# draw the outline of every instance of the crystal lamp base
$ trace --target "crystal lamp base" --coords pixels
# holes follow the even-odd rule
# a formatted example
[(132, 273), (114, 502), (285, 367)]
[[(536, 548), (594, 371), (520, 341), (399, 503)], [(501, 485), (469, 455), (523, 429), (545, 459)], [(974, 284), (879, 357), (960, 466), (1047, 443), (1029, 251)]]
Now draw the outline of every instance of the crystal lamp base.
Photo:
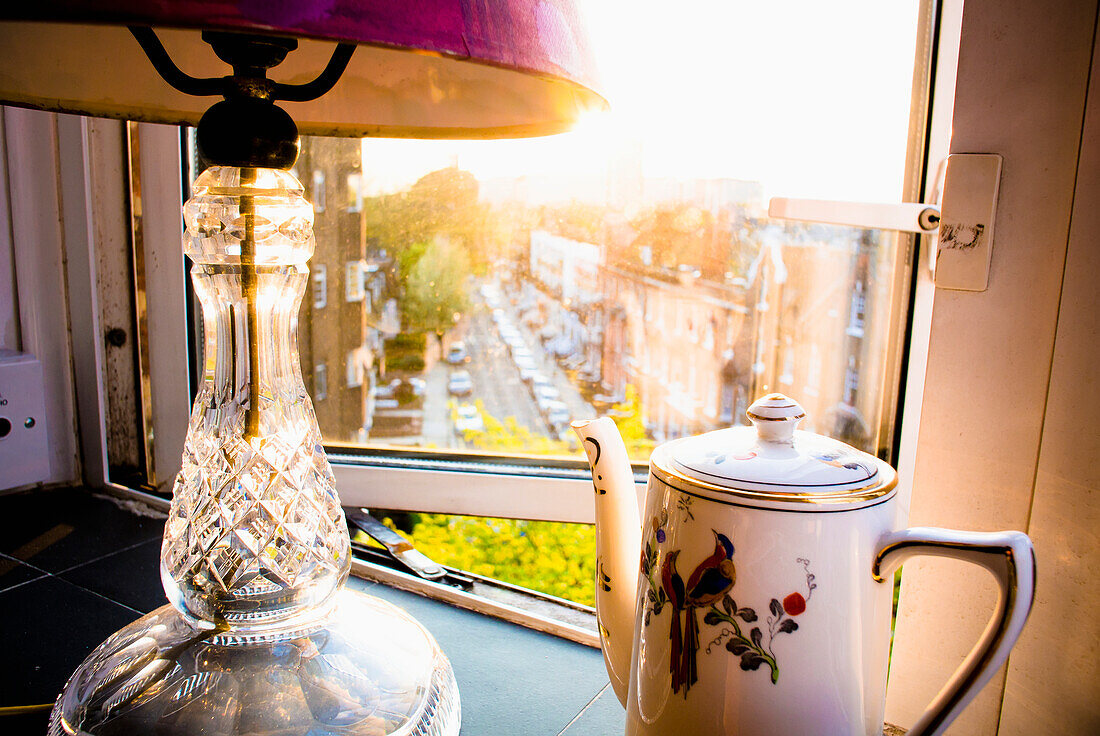
[(231, 631), (197, 627), (170, 605), (163, 606), (115, 633), (89, 655), (68, 681), (52, 712), (49, 736), (65, 734), (263, 735), (340, 736), (457, 736), (460, 723), (459, 695), (451, 665), (429, 632), (402, 610), (382, 600), (346, 589), (336, 594), (334, 606), (320, 619), (289, 621), (272, 630), (241, 635)]

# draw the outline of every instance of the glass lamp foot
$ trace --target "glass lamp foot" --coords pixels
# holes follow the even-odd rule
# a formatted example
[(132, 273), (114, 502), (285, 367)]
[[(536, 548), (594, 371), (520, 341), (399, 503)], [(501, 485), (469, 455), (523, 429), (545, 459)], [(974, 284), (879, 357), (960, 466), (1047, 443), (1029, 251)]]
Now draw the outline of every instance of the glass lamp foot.
[(346, 589), (339, 591), (327, 616), (309, 621), (292, 621), (269, 631), (236, 634), (231, 630), (197, 626), (167, 604), (115, 633), (89, 655), (68, 681), (51, 714), (49, 735), (74, 734), (254, 735), (349, 736), (457, 736), (460, 724), (459, 694), (451, 665), (429, 632), (403, 611), (382, 600)]

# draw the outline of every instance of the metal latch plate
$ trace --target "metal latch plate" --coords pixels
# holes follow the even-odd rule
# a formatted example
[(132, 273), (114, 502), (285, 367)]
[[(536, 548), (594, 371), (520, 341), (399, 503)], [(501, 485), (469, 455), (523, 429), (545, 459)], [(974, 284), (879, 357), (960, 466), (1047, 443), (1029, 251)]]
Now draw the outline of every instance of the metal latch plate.
[(934, 276), (935, 286), (940, 289), (983, 291), (988, 287), (1000, 175), (1003, 159), (998, 154), (952, 154), (948, 157), (943, 191)]

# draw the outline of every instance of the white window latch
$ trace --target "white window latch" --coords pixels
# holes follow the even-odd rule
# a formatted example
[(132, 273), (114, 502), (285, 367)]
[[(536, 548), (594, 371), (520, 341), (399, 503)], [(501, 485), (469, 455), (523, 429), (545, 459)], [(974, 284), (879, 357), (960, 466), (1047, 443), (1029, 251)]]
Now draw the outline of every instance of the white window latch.
[(915, 233), (930, 234), (935, 232), (940, 222), (940, 208), (936, 205), (917, 203), (874, 203), (782, 198), (772, 198), (769, 202), (769, 217), (872, 229), (885, 229)]
[(938, 236), (934, 247), (930, 249), (929, 264), (937, 288), (974, 291), (984, 291), (988, 285), (1000, 172), (1003, 158), (996, 154), (951, 154), (940, 166), (933, 192), (933, 203), (873, 203), (781, 198), (772, 198), (769, 203), (769, 217), (873, 229), (885, 229)]

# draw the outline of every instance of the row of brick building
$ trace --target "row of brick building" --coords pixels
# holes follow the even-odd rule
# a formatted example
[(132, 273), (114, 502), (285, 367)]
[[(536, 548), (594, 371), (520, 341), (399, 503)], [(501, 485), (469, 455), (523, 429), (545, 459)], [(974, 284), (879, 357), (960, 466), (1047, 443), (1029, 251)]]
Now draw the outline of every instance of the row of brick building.
[[(672, 270), (629, 255), (629, 228), (606, 228), (606, 243), (583, 242), (536, 229), (530, 232), (522, 271), (558, 303), (558, 325), (570, 325), (569, 336), (558, 345), (573, 343), (575, 361), (584, 358), (583, 377), (600, 382), (604, 394), (622, 397), (630, 384), (638, 391), (648, 432), (658, 440), (745, 422), (744, 411), (753, 398), (767, 391), (782, 391), (799, 400), (808, 410), (807, 426), (875, 452), (884, 433), (883, 387), (887, 377), (896, 243), (887, 234), (843, 228), (791, 227), (755, 220), (740, 210), (737, 235), (730, 244), (729, 262), (743, 265), (720, 281), (704, 278), (688, 265)], [(296, 171), (316, 209), (316, 252), (310, 264), (311, 286), (300, 309), (299, 346), (305, 376), (324, 435), (331, 441), (364, 441), (371, 431), (375, 379), (384, 339), (399, 330), (391, 257), (373, 247), (364, 229), (360, 143), (352, 139), (306, 138)]]
[(673, 271), (644, 267), (639, 263), (609, 262), (608, 249), (535, 231), (531, 235), (530, 276), (554, 292), (566, 284), (589, 283), (592, 272), (598, 274), (597, 283), (586, 291), (573, 289), (568, 306), (585, 326), (587, 370), (610, 396), (625, 397), (627, 385), (634, 386), (640, 398), (647, 430), (656, 441), (745, 422), (745, 410), (754, 398), (769, 391), (782, 391), (799, 400), (809, 412), (804, 427), (836, 436), (873, 452), (879, 443), (887, 336), (883, 320), (889, 320), (893, 243), (880, 233), (836, 228), (790, 228), (754, 223), (752, 244), (756, 251), (744, 274), (718, 282), (702, 279), (688, 266)]

